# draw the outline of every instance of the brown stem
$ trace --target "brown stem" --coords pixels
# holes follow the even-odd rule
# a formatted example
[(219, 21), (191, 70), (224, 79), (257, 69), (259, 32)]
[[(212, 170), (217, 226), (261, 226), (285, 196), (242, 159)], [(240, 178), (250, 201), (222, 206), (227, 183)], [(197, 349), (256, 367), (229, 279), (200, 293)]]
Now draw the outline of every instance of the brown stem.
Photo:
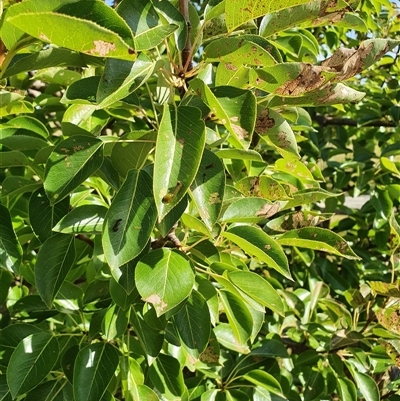
[(89, 238), (85, 235), (83, 234), (78, 234), (77, 233), (76, 238), (84, 242), (92, 248), (94, 248), (94, 242)]
[[(326, 116), (318, 113), (314, 116), (314, 120), (322, 127), (330, 125), (343, 126), (359, 126), (358, 121), (353, 119), (347, 118), (337, 118)], [(396, 125), (392, 122), (388, 121), (374, 120), (361, 125), (360, 127), (395, 127)]]
[(6, 55), (7, 51), (7, 49), (4, 43), (0, 37), (0, 66), (1, 66)]
[(182, 51), (182, 58), (183, 72), (185, 73), (193, 68), (192, 62), (191, 51), (191, 41), (190, 39), (191, 27), (189, 15), (189, 9), (188, 0), (179, 0), (179, 7), (180, 11), (184, 17), (188, 28), (186, 44), (185, 47)]

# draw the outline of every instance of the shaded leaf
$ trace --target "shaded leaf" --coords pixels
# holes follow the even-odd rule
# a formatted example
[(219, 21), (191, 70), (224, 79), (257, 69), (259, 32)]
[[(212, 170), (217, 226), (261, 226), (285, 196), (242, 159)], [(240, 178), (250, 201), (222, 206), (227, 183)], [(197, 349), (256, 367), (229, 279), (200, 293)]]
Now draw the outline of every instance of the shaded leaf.
[(27, 392), (37, 386), (49, 373), (58, 359), (59, 348), (57, 339), (48, 333), (35, 333), (24, 338), (15, 349), (10, 359), (7, 369), (7, 381), (11, 393), (14, 398)]
[(118, 365), (119, 359), (119, 354), (115, 347), (107, 343), (93, 343), (82, 348), (79, 352), (74, 365), (73, 382), (74, 397), (76, 401), (96, 401), (101, 400), (106, 391), (108, 385), (111, 380)]
[(249, 147), (255, 123), (256, 105), (256, 101), (255, 97), (251, 91), (232, 87), (233, 86), (222, 86), (211, 89), (201, 79), (195, 79), (190, 82), (188, 94), (196, 94), (204, 101), (214, 114), (232, 135), (232, 140), (234, 140), (236, 147), (240, 147), (246, 149)]
[(164, 104), (164, 110), (157, 138), (155, 157), (154, 169), (157, 173), (154, 178), (154, 194), (160, 221), (172, 208), (176, 206), (183, 197), (189, 188), (197, 173), (200, 164), (205, 142), (205, 126), (199, 110), (195, 108), (184, 106), (172, 109), (166, 104)]
[(214, 225), (217, 221), (221, 211), (225, 187), (225, 174), (223, 165), (218, 157), (214, 153), (205, 148), (197, 174), (191, 186), (190, 190), (191, 196), (202, 219), (210, 231), (212, 231)]
[(174, 324), (184, 346), (192, 357), (197, 359), (204, 350), (205, 350), (209, 340), (211, 328), (211, 323), (209, 310), (205, 298), (198, 292), (194, 290), (185, 304), (174, 317)]
[(103, 142), (96, 138), (89, 136), (84, 136), (76, 135), (61, 142), (57, 145), (50, 156), (46, 165), (46, 177), (44, 182), (44, 186), (46, 193), (50, 200), (51, 206), (64, 198), (100, 167), (103, 161)]
[(145, 170), (130, 170), (125, 180), (114, 199), (106, 215), (103, 227), (103, 233), (102, 242), (105, 256), (111, 268), (115, 269), (138, 256), (147, 244), (155, 224), (157, 214), (152, 191), (152, 181), (150, 176)]
[(9, 210), (4, 206), (0, 204), (0, 267), (17, 273), (22, 260), (22, 249), (17, 238), (14, 230), (12, 224), (11, 216)]
[(69, 235), (61, 234), (56, 234), (46, 240), (41, 247), (37, 256), (37, 261), (35, 267), (35, 281), (36, 287), (41, 297), (48, 307), (50, 307), (56, 295), (73, 265), (75, 260), (75, 252), (74, 237)]
[(149, 367), (149, 374), (151, 381), (154, 386), (165, 398), (170, 400), (174, 399), (176, 400), (180, 399), (185, 389), (182, 371), (178, 360), (171, 356), (163, 354), (160, 354), (153, 364)]
[[(98, 234), (102, 232), (104, 218), (107, 212), (107, 208), (100, 205), (82, 205), (73, 209), (60, 220), (58, 222), (54, 227), (53, 231), (64, 233), (91, 233)], [(61, 203), (57, 203), (55, 206), (59, 205)]]

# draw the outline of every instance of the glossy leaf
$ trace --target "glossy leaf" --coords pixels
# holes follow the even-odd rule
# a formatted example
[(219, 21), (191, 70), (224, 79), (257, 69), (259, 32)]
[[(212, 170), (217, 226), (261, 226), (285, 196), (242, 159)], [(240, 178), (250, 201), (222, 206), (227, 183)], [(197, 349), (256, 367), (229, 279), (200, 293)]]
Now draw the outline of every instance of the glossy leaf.
[(379, 395), (379, 391), (376, 382), (369, 376), (363, 373), (353, 370), (353, 374), (357, 385), (357, 387), (365, 399), (367, 401), (374, 401), (379, 400), (380, 396)]
[(256, 176), (252, 177), (246, 177), (235, 184), (235, 187), (241, 192), (249, 197), (252, 196), (267, 199), (271, 201), (275, 201), (287, 199), (290, 199), (287, 194), (282, 185), (276, 180), (268, 176)]
[(69, 199), (65, 198), (60, 202), (56, 203), (55, 205), (51, 205), (49, 200), (46, 195), (44, 189), (40, 188), (32, 194), (29, 203), (29, 216), (31, 225), (34, 232), (42, 243), (53, 234), (52, 230), (56, 223), (68, 212), (69, 204)]
[(340, 396), (343, 401), (356, 401), (357, 399), (357, 392), (356, 387), (353, 382), (346, 378), (338, 378), (338, 387)]
[(272, 55), (260, 45), (243, 37), (228, 37), (214, 40), (204, 48), (204, 57), (207, 62), (222, 62), (229, 63), (229, 67), (233, 69), (236, 68), (233, 66), (240, 66), (244, 64), (255, 66), (268, 66), (276, 64), (276, 61)]
[(148, 358), (152, 360), (157, 357), (162, 347), (164, 339), (164, 335), (158, 330), (148, 325), (146, 321), (140, 313), (136, 311), (135, 307), (132, 307), (132, 311), (130, 315), (130, 321), (138, 337), (140, 343)]
[(229, 86), (224, 86), (211, 89), (201, 79), (195, 79), (190, 82), (189, 94), (197, 94), (207, 105), (215, 115), (231, 134), (237, 146), (246, 149), (249, 147), (255, 123), (256, 102), (253, 93), (249, 91)]
[(75, 208), (67, 214), (54, 226), (53, 231), (64, 233), (95, 233), (97, 234), (102, 232), (104, 218), (108, 209), (100, 205), (83, 205)]
[(69, 235), (61, 234), (56, 234), (50, 237), (44, 242), (39, 251), (35, 268), (35, 283), (40, 296), (49, 308), (66, 277), (73, 265), (75, 260), (75, 252), (74, 237)]
[[(273, 12), (268, 12), (262, 20), (260, 27), (260, 35), (265, 37), (294, 26), (298, 26), (300, 22), (304, 26), (313, 26), (318, 21), (326, 19), (326, 20), (335, 19), (335, 25), (341, 16), (343, 18), (343, 12), (338, 12), (341, 8), (345, 7), (346, 3), (343, 3), (328, 5), (321, 0), (317, 0), (319, 1), (307, 2), (304, 4), (299, 4)], [(322, 16), (324, 18), (317, 18)]]
[(268, 0), (261, 2), (254, 2), (256, 3), (240, 0), (233, 0), (227, 3), (225, 7), (226, 19), (227, 25), (230, 31), (248, 21), (270, 13), (276, 11), (292, 6), (307, 3), (307, 0), (294, 0), (289, 3), (286, 1), (278, 1)]
[(277, 379), (270, 374), (262, 370), (257, 369), (249, 372), (244, 375), (243, 378), (257, 386), (263, 387), (271, 393), (283, 396), (281, 386)]
[(63, 401), (64, 399), (62, 392), (62, 385), (59, 380), (51, 380), (46, 382), (45, 382), (29, 392), (26, 397), (24, 401), (35, 401), (39, 399), (45, 401)]
[(237, 244), (246, 252), (257, 257), (269, 266), (277, 271), (281, 274), (290, 279), (291, 277), (286, 256), (278, 243), (257, 227), (244, 225), (242, 226), (236, 226), (223, 233), (223, 236)]
[(241, 222), (256, 223), (272, 216), (279, 211), (280, 207), (279, 203), (272, 203), (268, 200), (261, 198), (244, 198), (236, 200), (229, 205), (222, 217), (222, 222)]
[(38, 385), (49, 373), (58, 359), (59, 346), (56, 338), (48, 333), (36, 333), (30, 335), (22, 340), (15, 349), (10, 359), (7, 371), (7, 381), (11, 393), (14, 398), (27, 392)]
[(281, 155), (283, 157), (289, 160), (292, 159), (299, 159), (300, 157), (295, 136), (288, 122), (277, 112), (271, 109), (265, 109), (258, 115), (255, 126), (255, 129), (261, 137), (276, 149)]
[(114, 199), (106, 215), (103, 227), (103, 233), (102, 242), (105, 256), (111, 268), (115, 269), (133, 259), (140, 254), (148, 242), (151, 233), (154, 227), (156, 219), (156, 209), (153, 196), (151, 178), (148, 173), (143, 170), (130, 170), (118, 193)]
[(128, 320), (125, 312), (119, 305), (113, 304), (115, 305), (110, 306), (106, 312), (103, 319), (102, 326), (102, 331), (106, 340), (109, 341), (113, 340), (118, 337), (122, 336), (125, 332), (127, 327)]
[(111, 380), (118, 365), (119, 359), (119, 354), (115, 347), (107, 343), (93, 343), (81, 349), (78, 355), (74, 365), (73, 383), (74, 397), (76, 401), (97, 401), (101, 399), (105, 392), (109, 383)]
[(185, 304), (174, 317), (174, 323), (177, 331), (181, 339), (182, 344), (192, 357), (197, 359), (207, 346), (209, 340), (211, 328), (211, 323), (209, 310), (205, 298), (198, 292), (194, 290)]
[(306, 248), (339, 255), (348, 259), (358, 259), (358, 257), (343, 238), (337, 234), (329, 230), (317, 227), (305, 227), (300, 229), (288, 231), (277, 238), (277, 242), (282, 245), (303, 247)]
[(305, 400), (309, 401), (314, 400), (321, 396), (324, 391), (325, 387), (325, 383), (323, 375), (319, 372), (311, 371), (310, 375), (309, 376), (305, 385), (304, 398)]
[(221, 211), (225, 187), (225, 175), (223, 165), (218, 157), (212, 152), (205, 148), (202, 158), (196, 177), (191, 186), (190, 190), (191, 196), (203, 221), (211, 232), (214, 225), (217, 221)]
[(51, 206), (64, 198), (100, 167), (103, 161), (103, 142), (93, 137), (76, 135), (61, 142), (55, 147), (46, 165), (46, 176), (44, 186), (46, 193), (50, 200)]
[(130, 169), (141, 169), (147, 160), (149, 154), (155, 145), (156, 133), (152, 131), (137, 131), (135, 132), (131, 132), (123, 135), (120, 139), (113, 147), (111, 155), (111, 161), (113, 166), (123, 178), (125, 177)]
[[(45, 11), (41, 12), (25, 12), (9, 18), (8, 21), (15, 26), (30, 35), (46, 42), (50, 42), (62, 47), (99, 57), (110, 57), (134, 60), (135, 54), (133, 48), (133, 39), (127, 26), (121, 18), (102, 2), (94, 1), (87, 1), (83, 10), (81, 4), (67, 4), (54, 12)], [(78, 40), (69, 34), (70, 31), (77, 31), (81, 32), (80, 39)]]
[(190, 295), (194, 284), (194, 275), (190, 261), (180, 252), (176, 250), (171, 250), (163, 248), (149, 253), (140, 260), (135, 271), (135, 279), (138, 291), (144, 300), (152, 304), (156, 310), (158, 317), (173, 309)]
[(0, 267), (11, 271), (18, 272), (19, 267), (22, 259), (22, 249), (19, 243), (12, 225), (11, 216), (9, 210), (5, 206), (0, 204)]
[(224, 310), (237, 343), (242, 346), (246, 344), (249, 339), (252, 332), (253, 320), (251, 313), (242, 299), (236, 296), (229, 292), (225, 291), (220, 291), (220, 300)]
[(255, 301), (264, 306), (283, 316), (284, 314), (284, 307), (280, 297), (276, 290), (264, 279), (262, 277), (255, 273), (247, 271), (232, 271), (228, 273), (229, 279), (241, 290), (251, 297)]
[(205, 126), (201, 118), (200, 111), (194, 108), (183, 106), (176, 109), (171, 109), (166, 103), (157, 138), (155, 157), (154, 170), (158, 172), (154, 179), (154, 194), (160, 221), (172, 208), (178, 204), (188, 190), (194, 179), (198, 171), (205, 142)]
[(124, 60), (108, 59), (106, 62), (103, 74), (101, 78), (97, 89), (96, 100), (98, 104), (97, 108), (105, 108), (126, 97), (143, 84), (153, 72), (154, 66), (155, 64), (142, 52), (139, 57), (133, 62)]
[(182, 371), (179, 362), (171, 356), (163, 354), (161, 354), (149, 368), (149, 376), (151, 381), (154, 386), (165, 398), (170, 400), (174, 399), (179, 400), (184, 391), (184, 385)]

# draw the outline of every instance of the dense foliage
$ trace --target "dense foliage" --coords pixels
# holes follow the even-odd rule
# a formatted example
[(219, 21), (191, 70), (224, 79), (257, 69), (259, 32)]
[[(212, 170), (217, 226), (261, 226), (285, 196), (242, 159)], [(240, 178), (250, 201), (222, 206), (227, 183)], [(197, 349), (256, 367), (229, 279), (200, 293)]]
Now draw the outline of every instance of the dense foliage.
[(400, 168), (399, 9), (388, 1), (225, 0), (193, 1), (121, 0), (112, 7), (99, 0), (0, 0), (0, 400), (109, 401), (191, 400), (195, 401), (400, 400), (400, 318), (399, 310), (400, 228), (399, 224)]

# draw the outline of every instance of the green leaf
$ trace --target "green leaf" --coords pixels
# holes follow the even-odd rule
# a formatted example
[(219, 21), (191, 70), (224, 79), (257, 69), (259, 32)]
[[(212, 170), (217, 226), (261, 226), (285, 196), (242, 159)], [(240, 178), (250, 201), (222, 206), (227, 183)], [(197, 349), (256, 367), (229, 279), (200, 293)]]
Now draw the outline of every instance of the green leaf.
[(239, 246), (246, 252), (255, 256), (287, 278), (292, 280), (289, 268), (287, 258), (279, 244), (268, 235), (260, 229), (252, 226), (243, 225), (241, 226), (236, 226), (223, 233), (223, 236), (232, 241)]
[(152, 383), (157, 390), (168, 400), (179, 400), (185, 389), (181, 367), (177, 359), (171, 356), (163, 354), (160, 354), (153, 364), (149, 367), (149, 376)]
[(58, 222), (68, 211), (69, 205), (69, 199), (67, 198), (56, 204), (52, 205), (47, 197), (43, 188), (41, 188), (31, 194), (29, 202), (29, 217), (31, 226), (35, 234), (42, 243), (53, 234), (52, 229), (57, 221)]
[(220, 301), (222, 305), (229, 322), (231, 328), (236, 340), (235, 342), (241, 346), (245, 346), (251, 335), (253, 326), (253, 319), (251, 314), (248, 308), (241, 298), (227, 291), (220, 291)]
[(5, 198), (5, 197), (12, 198), (24, 193), (29, 192), (33, 192), (38, 189), (42, 187), (42, 183), (34, 181), (18, 176), (8, 176), (3, 180), (2, 185), (2, 197)]
[(6, 152), (2, 152), (1, 154), (0, 163), (0, 167), (2, 168), (6, 167), (23, 166), (27, 166), (31, 163), (27, 157), (24, 153), (17, 151), (8, 151)]
[(270, 357), (277, 358), (275, 357), (284, 358), (288, 358), (289, 356), (287, 351), (283, 342), (275, 339), (264, 339), (259, 344), (258, 342), (252, 350), (250, 354), (257, 356)]
[(100, 80), (100, 76), (90, 76), (78, 80), (69, 85), (62, 98), (60, 103), (67, 104), (84, 104), (91, 105), (95, 102), (97, 89), (99, 85)]
[(278, 293), (267, 281), (257, 274), (249, 271), (236, 271), (228, 272), (228, 276), (231, 282), (257, 302), (262, 305), (272, 310), (282, 316), (284, 316), (284, 306)]
[(357, 401), (357, 391), (356, 387), (352, 381), (346, 378), (339, 378), (337, 379), (339, 392), (341, 400), (346, 401)]
[(278, 395), (283, 396), (282, 389), (280, 383), (270, 374), (266, 372), (259, 369), (257, 369), (249, 372), (244, 375), (243, 378), (248, 381), (256, 385), (264, 388), (270, 392)]
[(220, 149), (215, 151), (215, 154), (221, 159), (234, 159), (254, 161), (262, 162), (263, 160), (259, 152), (256, 151), (251, 149), (232, 149), (228, 148), (230, 149)]
[(194, 275), (191, 264), (184, 254), (177, 250), (171, 250), (163, 248), (151, 252), (144, 256), (139, 262), (135, 271), (135, 279), (138, 290), (143, 299), (153, 305), (158, 315), (159, 316), (173, 309), (189, 296), (192, 291), (194, 283)]
[[(54, 226), (53, 231), (60, 232), (65, 234), (78, 233), (87, 233), (98, 234), (102, 232), (103, 224), (107, 209), (105, 206), (90, 204), (92, 205), (85, 205), (79, 206), (73, 209), (61, 219), (54, 219), (59, 222)], [(55, 207), (60, 204), (59, 202)]]
[(297, 206), (304, 205), (311, 203), (315, 203), (330, 197), (340, 196), (340, 194), (336, 193), (329, 192), (323, 189), (317, 188), (308, 189), (300, 190), (291, 194), (292, 198), (283, 206), (281, 210), (285, 210), (290, 209)]
[(144, 385), (138, 385), (137, 388), (137, 392), (138, 398), (137, 396), (137, 401), (158, 401), (159, 399), (158, 395), (150, 388), (148, 386)]
[(23, 252), (15, 233), (12, 224), (11, 216), (9, 210), (4, 206), (0, 204), (0, 268), (2, 268), (17, 273), (19, 269), (22, 259)]
[(1, 77), (6, 78), (26, 71), (30, 71), (33, 63), (35, 64), (35, 68), (38, 70), (59, 66), (86, 67), (89, 63), (102, 65), (102, 61), (101, 59), (79, 53), (65, 49), (54, 47), (50, 47), (50, 48), (30, 54), (29, 53), (17, 54), (12, 60), (10, 64)]
[(345, 240), (337, 234), (329, 230), (317, 227), (305, 227), (300, 229), (288, 231), (277, 238), (277, 242), (282, 245), (300, 247), (317, 250), (318, 251), (330, 253), (344, 257), (348, 259), (360, 259), (352, 250)]
[(35, 333), (24, 338), (15, 349), (10, 359), (7, 369), (7, 381), (11, 393), (14, 398), (27, 392), (37, 386), (49, 373), (59, 357), (59, 348), (57, 339), (48, 333)]
[(20, 342), (25, 338), (32, 334), (39, 333), (42, 331), (38, 328), (39, 327), (28, 324), (17, 323), (7, 326), (0, 331), (0, 365), (5, 368), (9, 365), (9, 361), (12, 354), (15, 349)]
[(298, 26), (301, 22), (303, 26), (312, 26), (317, 25), (316, 22), (323, 21), (326, 17), (325, 23), (331, 23), (330, 20), (334, 18), (336, 26), (338, 18), (344, 13), (338, 13), (338, 10), (346, 6), (346, 2), (337, 2), (335, 5), (335, 10), (327, 10), (333, 7), (321, 0), (308, 2), (304, 4), (299, 4), (274, 12), (267, 13), (260, 24), (260, 35), (266, 37), (294, 26)]
[(233, 31), (237, 27), (248, 21), (282, 9), (306, 3), (309, 1), (305, 0), (293, 0), (289, 2), (282, 0), (266, 0), (262, 2), (251, 2), (244, 0), (232, 0), (227, 2), (225, 7), (226, 21), (229, 31)]
[(154, 131), (134, 131), (123, 135), (120, 139), (113, 147), (111, 155), (111, 161), (113, 166), (123, 178), (125, 177), (130, 169), (141, 169), (145, 163), (151, 151), (155, 146), (156, 134)]
[(6, 375), (5, 374), (1, 374), (0, 377), (0, 401), (12, 401), (12, 397), (9, 390), (6, 379)]
[(60, 142), (54, 149), (46, 165), (46, 176), (44, 186), (46, 193), (50, 200), (51, 206), (64, 198), (99, 168), (103, 162), (103, 141), (90, 136), (83, 136), (77, 135)]
[(163, 21), (164, 18), (170, 25), (177, 25), (178, 27), (174, 34), (175, 43), (173, 44), (177, 47), (178, 51), (182, 51), (186, 44), (188, 33), (187, 24), (185, 19), (183, 15), (178, 10), (176, 6), (171, 3), (167, 0), (162, 0), (158, 1), (152, 1), (152, 4)]
[(203, 155), (197, 174), (191, 186), (190, 190), (191, 196), (202, 219), (211, 232), (218, 219), (221, 211), (225, 187), (225, 174), (223, 165), (219, 158), (214, 153), (207, 149), (205, 149)]
[(177, 24), (173, 24), (163, 25), (152, 3), (145, 0), (136, 0), (133, 8), (132, 3), (128, 0), (124, 0), (119, 3), (116, 12), (124, 18), (134, 34), (135, 49), (138, 51), (151, 49), (157, 46), (172, 33), (177, 30), (178, 26)]
[(138, 337), (140, 343), (149, 361), (151, 361), (158, 356), (162, 347), (164, 339), (164, 335), (158, 330), (148, 325), (142, 315), (132, 306), (132, 311), (130, 315), (130, 321)]
[(222, 222), (239, 222), (256, 223), (265, 219), (273, 215), (278, 212), (280, 207), (278, 203), (272, 203), (266, 199), (260, 198), (245, 198), (236, 200), (229, 205), (222, 217)]
[(143, 170), (130, 170), (125, 180), (114, 199), (106, 215), (103, 227), (103, 233), (102, 242), (105, 256), (109, 265), (113, 270), (125, 264), (139, 255), (147, 244), (155, 224), (157, 214), (153, 195), (151, 178), (147, 172)]
[(48, 307), (50, 307), (56, 295), (73, 265), (75, 260), (75, 252), (74, 237), (69, 235), (61, 234), (55, 234), (54, 236), (50, 237), (44, 242), (39, 251), (35, 268), (35, 281), (36, 287), (41, 297)]
[(25, 131), (29, 131), (35, 133), (39, 135), (45, 139), (48, 139), (49, 133), (45, 125), (40, 121), (35, 118), (28, 116), (21, 116), (12, 119), (4, 124), (0, 124), (1, 129), (7, 129), (7, 131), (11, 130), (15, 130), (14, 134), (15, 133), (21, 133)]
[(235, 184), (235, 188), (244, 194), (249, 197), (253, 196), (263, 198), (272, 201), (277, 201), (281, 200), (290, 199), (287, 194), (283, 187), (279, 182), (268, 176), (254, 176), (252, 177), (246, 177), (241, 180)]
[(246, 64), (252, 66), (268, 66), (276, 64), (276, 61), (272, 55), (263, 47), (247, 38), (241, 37), (227, 37), (219, 39), (213, 40), (210, 44), (205, 47), (203, 55), (205, 62), (219, 62), (230, 63), (229, 67), (232, 68)]
[(63, 401), (64, 399), (62, 392), (62, 384), (61, 380), (50, 380), (41, 384), (37, 387), (29, 392), (24, 400), (25, 401), (35, 401), (39, 400), (46, 401)]
[(321, 396), (325, 389), (325, 383), (324, 378), (321, 372), (311, 371), (306, 383), (305, 382), (304, 399), (306, 401), (311, 401), (317, 399)]
[(287, 120), (274, 110), (270, 109), (265, 109), (258, 115), (255, 126), (257, 132), (268, 144), (273, 146), (281, 155), (283, 157), (289, 160), (292, 159), (299, 159), (300, 157), (295, 136)]
[[(119, 58), (130, 60), (134, 60), (135, 54), (131, 32), (125, 22), (109, 7), (102, 2), (89, 0), (81, 4), (77, 2), (65, 5), (57, 9), (57, 12), (25, 12), (8, 18), (8, 22), (30, 35), (46, 42), (50, 42), (59, 46), (96, 56)], [(78, 39), (69, 33), (73, 31), (82, 33)]]
[(174, 317), (174, 323), (177, 331), (181, 339), (182, 344), (193, 358), (197, 359), (206, 348), (210, 337), (211, 327), (210, 313), (205, 299), (199, 292), (193, 291), (185, 304)]
[(227, 129), (232, 135), (232, 140), (234, 141), (235, 147), (247, 149), (249, 147), (255, 124), (256, 105), (256, 101), (255, 97), (251, 91), (237, 88), (230, 86), (223, 86), (211, 89), (208, 86), (205, 82), (199, 79), (193, 79), (190, 83), (189, 90), (186, 96), (194, 95), (198, 95), (207, 105), (219, 120)]
[(104, 71), (97, 88), (96, 101), (98, 104), (97, 108), (105, 108), (126, 97), (147, 81), (147, 80), (153, 72), (155, 65), (144, 53), (141, 53), (137, 59), (133, 62), (115, 59), (107, 59), (105, 66)]
[(117, 368), (119, 360), (119, 353), (115, 347), (107, 343), (93, 343), (81, 349), (74, 364), (73, 383), (74, 397), (75, 401), (96, 401), (101, 400)]
[(127, 327), (128, 320), (125, 311), (121, 309), (121, 307), (113, 303), (107, 310), (104, 316), (102, 324), (102, 331), (106, 340), (109, 341), (113, 340), (118, 337), (122, 336), (125, 332)]
[(164, 110), (157, 138), (155, 157), (154, 169), (157, 173), (154, 178), (154, 194), (160, 221), (171, 209), (179, 203), (190, 187), (198, 171), (205, 142), (205, 126), (199, 110), (195, 108), (184, 106), (170, 110), (168, 105), (164, 103)]

